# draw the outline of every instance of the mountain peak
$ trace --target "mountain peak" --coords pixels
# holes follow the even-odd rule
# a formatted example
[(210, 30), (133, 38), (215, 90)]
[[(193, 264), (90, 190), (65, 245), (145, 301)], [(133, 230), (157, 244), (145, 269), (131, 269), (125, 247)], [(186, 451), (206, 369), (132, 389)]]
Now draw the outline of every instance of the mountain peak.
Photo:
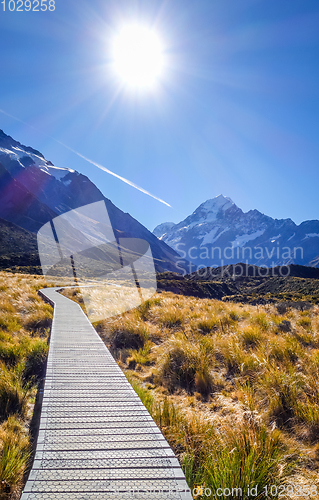
[(17, 141), (0, 129), (0, 149), (1, 149), (6, 152), (6, 150), (12, 151), (14, 149), (19, 149), (17, 150), (23, 151), (28, 154), (30, 153), (39, 156), (44, 160), (44, 156), (37, 150), (31, 147), (22, 145), (21, 143)]
[[(149, 242), (154, 261), (157, 272), (169, 271), (181, 273), (182, 269), (179, 264), (179, 255), (162, 241), (158, 239), (129, 214), (123, 212), (108, 199), (102, 193), (88, 177), (74, 170), (55, 166), (39, 152), (28, 146), (23, 145), (0, 130), (0, 254), (14, 252), (25, 252), (30, 246), (30, 251), (36, 250), (38, 242), (34, 234), (26, 238), (22, 229), (15, 228), (14, 224), (34, 233), (50, 221), (63, 214), (97, 202), (104, 201), (113, 231), (117, 238), (135, 238)], [(79, 212), (79, 219), (85, 230), (84, 234), (92, 235), (92, 228), (100, 227), (100, 219), (92, 215), (86, 216)], [(100, 259), (100, 249), (95, 255)], [(7, 227), (10, 221), (13, 227)], [(2, 222), (1, 217), (9, 222)], [(26, 244), (22, 244), (25, 238)], [(2, 230), (5, 225), (5, 231)]]
[(18, 171), (22, 171), (30, 167), (37, 168), (46, 174), (48, 174), (58, 180), (60, 180), (69, 173), (74, 173), (74, 170), (66, 168), (54, 166), (52, 162), (46, 160), (41, 152), (31, 147), (23, 145), (22, 144), (0, 130), (0, 161), (10, 173), (14, 174)]
[(157, 226), (154, 231), (155, 235), (180, 253), (182, 258), (186, 258), (199, 267), (219, 266), (241, 262), (254, 265), (271, 267), (293, 263), (303, 265), (319, 265), (319, 221), (306, 221), (299, 226), (293, 223), (291, 219), (274, 219), (261, 213), (257, 210), (251, 210), (245, 213), (229, 198), (221, 194), (203, 203), (190, 215), (182, 221), (170, 227), (164, 224)]
[(202, 204), (201, 204), (199, 208), (204, 210), (208, 212), (215, 212), (215, 213), (221, 210), (225, 211), (230, 207), (235, 205), (233, 201), (228, 197), (223, 196), (222, 194), (219, 195), (211, 199), (207, 200)]

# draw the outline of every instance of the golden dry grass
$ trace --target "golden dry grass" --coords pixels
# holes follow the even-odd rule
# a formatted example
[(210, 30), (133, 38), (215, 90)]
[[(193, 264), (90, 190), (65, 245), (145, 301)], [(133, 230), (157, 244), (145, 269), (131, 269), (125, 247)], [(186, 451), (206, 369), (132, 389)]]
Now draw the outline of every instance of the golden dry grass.
[[(141, 306), (118, 317), (97, 323), (98, 331), (132, 381), (179, 457), (191, 486), (204, 482), (216, 486), (231, 480), (216, 465), (216, 461), (232, 469), (233, 476), (245, 487), (247, 476), (252, 483), (266, 484), (267, 480), (277, 485), (297, 481), (301, 485), (313, 484), (315, 471), (319, 465), (319, 305), (304, 312), (290, 307), (280, 315), (275, 305), (258, 306), (181, 296), (164, 292), (156, 295)], [(259, 467), (258, 474), (241, 477), (239, 473), (255, 460), (260, 464), (272, 461), (273, 468)], [(125, 343), (113, 347), (118, 335), (125, 337)], [(196, 427), (185, 436), (186, 426)], [(237, 450), (230, 461), (228, 455), (232, 449)], [(140, 345), (134, 344), (136, 335), (140, 340)]]
[(37, 293), (39, 289), (48, 286), (43, 277), (37, 276), (0, 272), (0, 496), (1, 500), (6, 500), (19, 498), (23, 475), (27, 467), (31, 449), (29, 427), (32, 416), (37, 385), (43, 376), (44, 368), (48, 349), (47, 340), (52, 317), (52, 308), (41, 299)]

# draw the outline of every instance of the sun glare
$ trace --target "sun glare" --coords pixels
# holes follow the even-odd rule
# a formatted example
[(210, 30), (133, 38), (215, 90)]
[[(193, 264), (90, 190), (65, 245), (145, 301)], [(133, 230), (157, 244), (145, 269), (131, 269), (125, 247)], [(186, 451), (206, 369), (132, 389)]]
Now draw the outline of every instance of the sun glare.
[(129, 86), (143, 88), (154, 86), (158, 81), (163, 69), (163, 50), (160, 40), (154, 31), (142, 26), (134, 25), (125, 26), (114, 39), (113, 53), (114, 69), (120, 78)]

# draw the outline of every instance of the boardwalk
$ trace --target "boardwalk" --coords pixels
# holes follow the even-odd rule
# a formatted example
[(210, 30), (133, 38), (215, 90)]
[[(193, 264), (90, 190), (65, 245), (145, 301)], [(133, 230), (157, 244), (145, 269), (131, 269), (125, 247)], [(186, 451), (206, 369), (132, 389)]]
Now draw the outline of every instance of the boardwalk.
[(91, 324), (77, 304), (64, 297), (51, 288), (41, 292), (55, 305), (38, 440), (34, 464), (20, 500), (120, 500), (128, 498), (153, 500), (192, 499), (182, 471), (177, 460), (168, 444)]

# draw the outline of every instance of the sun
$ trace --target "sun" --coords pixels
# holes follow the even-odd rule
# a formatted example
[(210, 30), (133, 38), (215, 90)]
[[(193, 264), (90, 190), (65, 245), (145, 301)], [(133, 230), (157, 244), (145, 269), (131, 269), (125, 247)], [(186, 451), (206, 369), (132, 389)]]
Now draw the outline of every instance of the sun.
[(113, 49), (113, 61), (115, 71), (121, 80), (128, 86), (138, 88), (149, 88), (154, 86), (159, 80), (162, 73), (164, 60), (163, 47), (160, 39), (154, 31), (146, 27), (138, 25), (129, 25), (122, 28), (114, 38)]

